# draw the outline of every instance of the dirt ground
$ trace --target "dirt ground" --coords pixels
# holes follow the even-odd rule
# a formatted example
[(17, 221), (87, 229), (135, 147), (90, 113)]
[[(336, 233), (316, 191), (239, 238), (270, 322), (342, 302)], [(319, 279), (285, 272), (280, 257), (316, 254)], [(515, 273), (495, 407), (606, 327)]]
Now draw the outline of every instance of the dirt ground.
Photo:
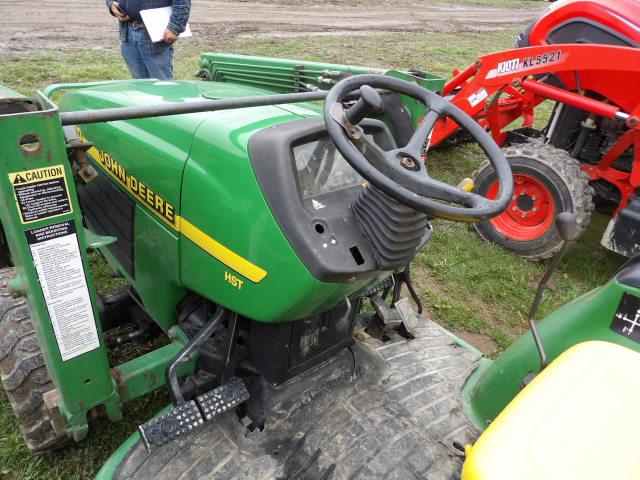
[[(345, 3), (305, 2), (288, 4), (233, 1), (192, 0), (191, 27), (194, 35), (203, 40), (232, 36), (288, 37), (302, 35), (354, 34), (361, 35), (385, 32), (444, 32), (487, 31), (521, 25), (538, 15), (535, 10), (438, 4), (377, 2), (365, 3), (350, 6)], [(40, 51), (94, 47), (98, 49), (117, 43), (116, 20), (107, 13), (103, 0), (0, 0), (0, 54), (22, 55)]]

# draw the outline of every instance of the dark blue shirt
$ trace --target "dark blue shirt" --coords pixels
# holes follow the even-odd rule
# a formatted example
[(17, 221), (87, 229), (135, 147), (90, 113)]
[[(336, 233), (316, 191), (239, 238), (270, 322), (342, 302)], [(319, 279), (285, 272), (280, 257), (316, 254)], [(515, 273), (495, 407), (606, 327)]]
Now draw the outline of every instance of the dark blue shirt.
[(134, 20), (143, 21), (140, 14), (141, 6), (141, 0), (119, 0), (118, 4), (121, 11)]

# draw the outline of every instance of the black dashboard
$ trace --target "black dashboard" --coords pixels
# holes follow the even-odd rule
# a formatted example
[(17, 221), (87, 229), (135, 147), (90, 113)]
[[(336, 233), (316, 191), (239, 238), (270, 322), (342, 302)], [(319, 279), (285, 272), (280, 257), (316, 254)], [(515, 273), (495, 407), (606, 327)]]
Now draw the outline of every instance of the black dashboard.
[[(318, 280), (326, 282), (344, 282), (351, 279), (369, 277), (379, 272), (371, 247), (360, 228), (351, 207), (367, 186), (363, 180), (338, 152), (327, 135), (322, 117), (284, 123), (258, 132), (249, 140), (249, 155), (258, 181), (275, 218), (294, 249), (310, 271)], [(366, 135), (372, 135), (380, 146), (387, 149), (395, 147), (394, 141), (386, 126), (380, 121), (367, 119), (361, 123)]]

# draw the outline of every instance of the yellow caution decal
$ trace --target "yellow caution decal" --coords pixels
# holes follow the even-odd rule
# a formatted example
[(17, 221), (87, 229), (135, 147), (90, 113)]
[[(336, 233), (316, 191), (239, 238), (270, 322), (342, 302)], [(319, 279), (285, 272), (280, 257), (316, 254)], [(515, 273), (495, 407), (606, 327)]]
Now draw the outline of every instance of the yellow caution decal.
[(64, 168), (61, 164), (56, 166), (47, 167), (23, 171), (10, 173), (8, 175), (12, 185), (26, 184), (46, 180), (57, 178), (64, 178)]
[[(142, 181), (127, 171), (125, 167), (114, 159), (108, 152), (91, 147), (87, 152), (100, 167), (138, 200), (143, 205), (176, 231), (181, 233), (188, 239), (225, 265), (239, 273), (254, 283), (260, 282), (267, 275), (266, 271), (240, 256), (215, 240), (182, 217), (176, 214), (174, 205), (166, 200)], [(236, 277), (229, 275), (225, 271), (225, 280), (240, 290), (244, 282)], [(78, 135), (83, 142), (87, 142), (80, 129), (76, 127)]]
[(64, 215), (72, 212), (72, 206), (66, 181), (64, 165), (53, 165), (45, 167), (9, 173), (8, 178), (13, 187), (14, 197), (22, 223), (28, 223)]

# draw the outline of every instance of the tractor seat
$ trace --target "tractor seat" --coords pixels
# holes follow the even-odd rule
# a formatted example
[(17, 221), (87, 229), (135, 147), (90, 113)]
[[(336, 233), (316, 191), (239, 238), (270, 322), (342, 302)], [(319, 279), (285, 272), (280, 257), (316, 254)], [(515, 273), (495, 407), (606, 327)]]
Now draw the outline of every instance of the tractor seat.
[(473, 446), (467, 448), (467, 456), (462, 473), (462, 480), (529, 480), (610, 479), (615, 480), (640, 479), (640, 353), (612, 343), (591, 341), (576, 345), (563, 353), (518, 394), (490, 425)]

